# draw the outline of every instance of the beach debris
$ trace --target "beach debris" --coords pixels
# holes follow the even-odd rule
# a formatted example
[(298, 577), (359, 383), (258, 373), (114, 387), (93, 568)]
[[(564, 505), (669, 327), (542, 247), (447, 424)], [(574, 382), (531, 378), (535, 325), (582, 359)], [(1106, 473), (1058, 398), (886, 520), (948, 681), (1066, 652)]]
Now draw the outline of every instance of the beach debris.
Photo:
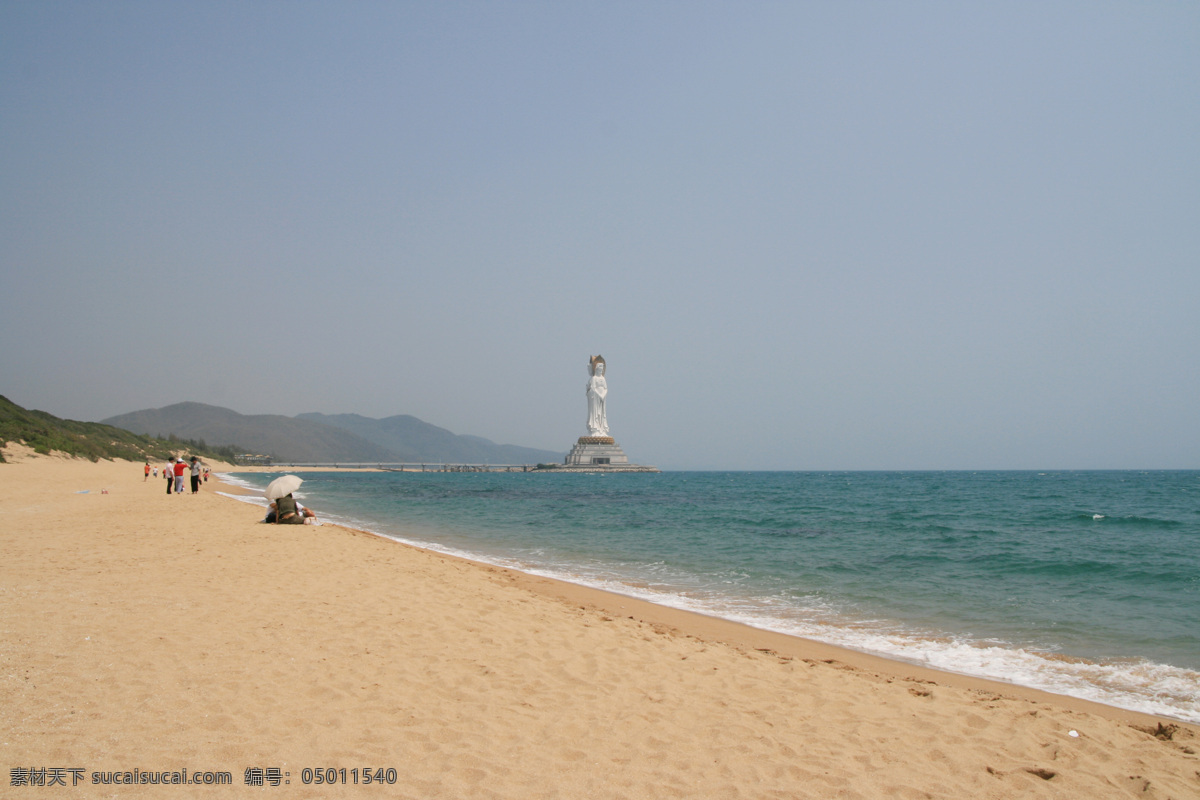
[(1080, 735), (1078, 731), (1076, 730), (1069, 730), (1068, 735), (1074, 738), (1078, 738)]
[(1179, 729), (1178, 725), (1171, 724), (1165, 725), (1159, 722), (1156, 727), (1144, 726), (1130, 726), (1135, 729), (1161, 740), (1166, 741), (1173, 740), (1175, 734)]
[(1057, 773), (1048, 769), (1037, 767), (1025, 768), (1025, 771), (1038, 777), (1048, 781), (1055, 777)]

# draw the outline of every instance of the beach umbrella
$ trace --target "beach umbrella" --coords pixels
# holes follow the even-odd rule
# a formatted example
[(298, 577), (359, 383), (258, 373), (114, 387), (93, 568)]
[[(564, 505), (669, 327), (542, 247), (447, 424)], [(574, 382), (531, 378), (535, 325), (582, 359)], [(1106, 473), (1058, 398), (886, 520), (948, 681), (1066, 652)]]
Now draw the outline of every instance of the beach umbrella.
[(284, 475), (271, 482), (266, 488), (265, 495), (268, 500), (275, 500), (288, 495), (292, 493), (299, 488), (303, 481), (298, 476), (292, 475)]

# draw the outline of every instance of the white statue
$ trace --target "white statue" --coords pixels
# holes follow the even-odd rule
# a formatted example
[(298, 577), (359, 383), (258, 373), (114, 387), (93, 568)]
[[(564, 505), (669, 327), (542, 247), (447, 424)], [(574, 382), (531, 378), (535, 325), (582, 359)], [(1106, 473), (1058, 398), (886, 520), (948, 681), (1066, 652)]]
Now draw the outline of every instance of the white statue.
[(607, 391), (607, 385), (605, 376), (606, 364), (602, 356), (598, 355), (590, 358), (588, 369), (590, 376), (586, 386), (586, 393), (588, 400), (588, 412), (587, 427), (590, 436), (609, 436), (609, 429), (607, 421), (605, 407)]

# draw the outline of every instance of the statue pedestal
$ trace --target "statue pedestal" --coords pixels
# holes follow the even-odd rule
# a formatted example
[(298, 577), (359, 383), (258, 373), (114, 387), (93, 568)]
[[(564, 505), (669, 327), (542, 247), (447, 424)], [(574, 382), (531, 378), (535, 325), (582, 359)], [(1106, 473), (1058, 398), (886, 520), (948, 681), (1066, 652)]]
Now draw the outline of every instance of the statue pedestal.
[(631, 464), (623, 450), (612, 437), (602, 436), (585, 436), (579, 438), (567, 456), (563, 465), (539, 465), (539, 470), (571, 472), (660, 472), (656, 467)]
[(566, 458), (565, 465), (570, 466), (610, 466), (629, 465), (628, 457), (612, 437), (602, 436), (585, 436), (579, 438)]

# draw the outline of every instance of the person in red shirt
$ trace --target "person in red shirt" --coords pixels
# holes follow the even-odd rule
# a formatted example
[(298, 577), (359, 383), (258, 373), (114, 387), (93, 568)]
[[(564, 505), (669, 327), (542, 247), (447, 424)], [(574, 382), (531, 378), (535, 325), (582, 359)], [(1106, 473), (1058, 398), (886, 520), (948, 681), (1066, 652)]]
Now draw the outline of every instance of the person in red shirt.
[(177, 495), (182, 494), (184, 490), (183, 476), (186, 468), (186, 465), (182, 457), (175, 460), (174, 469), (175, 491)]

